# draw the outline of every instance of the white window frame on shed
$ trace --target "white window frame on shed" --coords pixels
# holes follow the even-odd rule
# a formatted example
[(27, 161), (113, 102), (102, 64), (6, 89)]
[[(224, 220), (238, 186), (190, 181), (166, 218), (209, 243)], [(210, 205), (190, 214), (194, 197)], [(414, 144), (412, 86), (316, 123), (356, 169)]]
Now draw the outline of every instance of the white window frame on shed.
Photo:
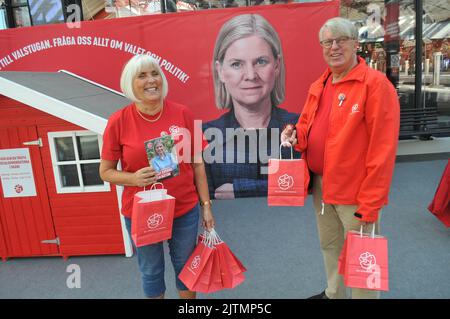
[[(96, 192), (108, 192), (111, 190), (109, 182), (103, 182), (103, 185), (89, 185), (85, 186), (84, 183), (81, 168), (81, 164), (100, 163), (100, 159), (80, 160), (76, 137), (81, 136), (96, 136), (97, 138), (99, 150), (101, 153), (102, 145), (102, 136), (90, 131), (85, 130), (81, 131), (70, 131), (48, 132), (48, 139), (55, 182), (57, 193), (73, 193)], [(55, 144), (55, 139), (60, 137), (72, 137), (72, 141), (75, 154), (75, 160), (69, 161), (58, 161), (58, 159)], [(60, 176), (59, 167), (65, 165), (76, 165), (77, 169), (80, 186), (63, 186)]]

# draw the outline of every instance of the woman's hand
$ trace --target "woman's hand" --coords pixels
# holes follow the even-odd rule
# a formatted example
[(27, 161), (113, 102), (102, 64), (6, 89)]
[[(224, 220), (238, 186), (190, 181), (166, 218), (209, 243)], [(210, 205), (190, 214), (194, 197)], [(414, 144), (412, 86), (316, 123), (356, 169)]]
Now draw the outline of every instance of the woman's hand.
[(157, 180), (155, 176), (156, 176), (156, 172), (153, 168), (149, 167), (145, 167), (141, 169), (140, 169), (133, 174), (133, 182), (134, 186), (141, 187), (145, 187), (156, 182)]
[(294, 147), (297, 143), (296, 132), (295, 127), (292, 125), (290, 124), (286, 126), (286, 128), (282, 131), (281, 136), (281, 143), (287, 145)]
[(210, 231), (215, 227), (215, 221), (213, 215), (212, 210), (210, 205), (206, 205), (201, 207), (202, 223), (202, 227)]

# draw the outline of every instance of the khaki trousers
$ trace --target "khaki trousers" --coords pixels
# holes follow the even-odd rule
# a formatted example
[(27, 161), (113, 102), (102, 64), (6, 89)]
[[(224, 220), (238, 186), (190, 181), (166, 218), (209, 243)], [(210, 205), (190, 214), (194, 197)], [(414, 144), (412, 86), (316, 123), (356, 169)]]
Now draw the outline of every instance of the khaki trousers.
[[(322, 176), (317, 175), (313, 175), (313, 202), (316, 213), (318, 231), (321, 249), (323, 255), (327, 279), (327, 287), (325, 291), (326, 295), (332, 299), (342, 299), (347, 298), (346, 289), (343, 282), (343, 276), (338, 274), (338, 259), (341, 252), (347, 231), (355, 230), (359, 232), (361, 223), (354, 217), (357, 207), (356, 205), (347, 205), (325, 204), (322, 207)], [(351, 290), (353, 299), (378, 299), (380, 296), (379, 291), (352, 288)], [(373, 225), (369, 224), (363, 227), (363, 232), (371, 232)], [(379, 234), (379, 219), (375, 224), (375, 233)]]

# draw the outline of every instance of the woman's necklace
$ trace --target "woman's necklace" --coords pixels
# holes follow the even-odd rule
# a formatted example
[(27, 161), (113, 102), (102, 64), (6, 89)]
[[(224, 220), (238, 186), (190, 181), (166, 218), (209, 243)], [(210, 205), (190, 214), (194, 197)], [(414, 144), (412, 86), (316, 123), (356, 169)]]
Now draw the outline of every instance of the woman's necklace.
[(159, 120), (162, 115), (163, 111), (164, 104), (162, 104), (161, 109), (157, 118), (153, 120), (151, 120), (143, 116), (137, 107), (136, 108), (137, 112), (140, 116), (140, 117), (146, 121), (151, 122), (155, 122)]

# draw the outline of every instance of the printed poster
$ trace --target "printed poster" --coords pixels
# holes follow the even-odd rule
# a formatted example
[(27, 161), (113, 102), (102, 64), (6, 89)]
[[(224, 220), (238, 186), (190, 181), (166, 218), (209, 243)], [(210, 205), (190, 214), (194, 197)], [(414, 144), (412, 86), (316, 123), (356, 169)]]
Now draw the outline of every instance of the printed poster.
[(0, 150), (0, 176), (3, 193), (5, 198), (35, 196), (37, 195), (29, 150), (28, 148), (19, 148), (15, 149), (6, 149)]

